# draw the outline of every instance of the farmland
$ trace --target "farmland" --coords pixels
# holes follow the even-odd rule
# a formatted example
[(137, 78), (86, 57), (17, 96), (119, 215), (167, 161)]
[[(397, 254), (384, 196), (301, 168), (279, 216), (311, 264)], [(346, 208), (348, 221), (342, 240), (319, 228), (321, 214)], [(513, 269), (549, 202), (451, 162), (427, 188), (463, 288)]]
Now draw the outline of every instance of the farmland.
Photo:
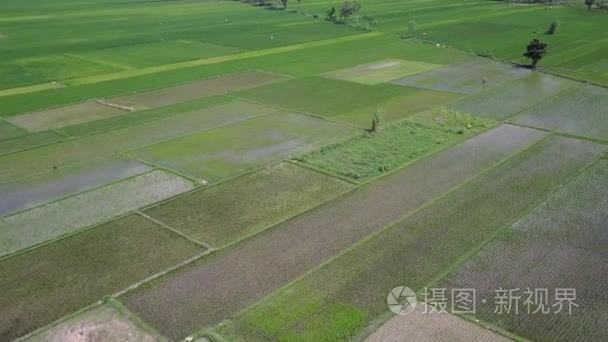
[[(351, 16), (342, 1), (288, 1), (256, 6), (244, 1), (194, 0), (167, 1), (35, 0), (2, 0), (0, 14), (0, 341), (41, 341), (370, 341), (603, 340), (608, 316), (606, 241), (608, 237), (608, 40), (603, 29), (608, 10), (572, 1), (546, 4), (511, 1), (362, 0)], [(576, 289), (575, 313), (526, 313), (523, 294), (518, 312), (498, 313), (494, 302), (497, 289), (530, 289)], [(429, 314), (428, 288), (475, 289), (476, 312)], [(533, 37), (546, 42), (550, 48), (534, 69), (522, 54)], [(338, 12), (335, 20), (325, 20), (332, 6)]]

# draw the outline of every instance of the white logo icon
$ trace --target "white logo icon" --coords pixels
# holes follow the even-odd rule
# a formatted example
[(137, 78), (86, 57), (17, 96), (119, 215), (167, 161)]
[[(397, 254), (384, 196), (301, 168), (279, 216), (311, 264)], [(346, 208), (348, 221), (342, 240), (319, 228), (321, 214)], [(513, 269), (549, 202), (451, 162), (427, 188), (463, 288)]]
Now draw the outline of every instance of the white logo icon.
[(399, 286), (392, 289), (389, 293), (387, 297), (387, 304), (389, 308), (394, 314), (399, 315), (403, 315), (414, 310), (417, 303), (417, 299), (416, 295), (414, 291), (408, 287), (404, 286)]

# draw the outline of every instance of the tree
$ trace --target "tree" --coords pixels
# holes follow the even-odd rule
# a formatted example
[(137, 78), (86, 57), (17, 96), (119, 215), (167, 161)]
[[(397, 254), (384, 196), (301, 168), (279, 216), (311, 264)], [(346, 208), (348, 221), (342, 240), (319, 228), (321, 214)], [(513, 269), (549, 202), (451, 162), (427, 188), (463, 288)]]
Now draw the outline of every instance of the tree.
[(287, 10), (287, 4), (288, 0), (280, 0), (285, 10), (286, 8)]
[(359, 14), (361, 7), (361, 6), (358, 2), (354, 1), (346, 1), (343, 5), (340, 11), (340, 16), (343, 22), (344, 21), (348, 19), (348, 18), (355, 17), (356, 19), (357, 26), (361, 26), (359, 24)]
[(535, 68), (537, 63), (548, 53), (548, 44), (541, 41), (537, 39), (533, 39), (526, 47), (526, 51), (523, 56), (532, 60), (532, 67)]
[(376, 111), (373, 118), (371, 128), (371, 132), (375, 133), (379, 133), (383, 130), (384, 116), (383, 112), (384, 113), (383, 109), (378, 108)]
[(337, 20), (337, 16), (335, 7), (331, 7), (328, 12), (327, 15), (326, 20), (330, 21), (331, 22), (336, 22)]
[(585, 0), (584, 2), (586, 6), (587, 6), (589, 11), (590, 11), (592, 6), (595, 4), (595, 0)]

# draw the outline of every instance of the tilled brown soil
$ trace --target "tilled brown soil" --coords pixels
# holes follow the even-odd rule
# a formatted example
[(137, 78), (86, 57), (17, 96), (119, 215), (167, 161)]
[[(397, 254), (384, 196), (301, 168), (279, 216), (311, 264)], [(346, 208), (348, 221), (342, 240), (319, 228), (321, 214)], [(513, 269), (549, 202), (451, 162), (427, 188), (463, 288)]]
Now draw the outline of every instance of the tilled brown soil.
[(178, 273), (172, 274), (123, 297), (126, 306), (169, 337), (178, 339), (207, 326), (228, 318), (305, 272), (327, 260), (358, 240), (375, 232), (449, 190), (542, 138), (546, 134), (539, 131), (508, 125), (503, 125), (423, 160), (297, 217), (280, 224), (269, 231), (228, 250), (195, 263)]

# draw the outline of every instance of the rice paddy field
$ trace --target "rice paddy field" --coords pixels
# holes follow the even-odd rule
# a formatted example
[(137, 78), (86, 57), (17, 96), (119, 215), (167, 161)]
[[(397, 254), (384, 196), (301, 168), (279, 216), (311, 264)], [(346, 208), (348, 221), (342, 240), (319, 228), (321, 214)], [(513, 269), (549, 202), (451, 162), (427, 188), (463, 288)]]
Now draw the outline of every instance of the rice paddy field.
[[(608, 10), (572, 1), (546, 4), (487, 0), (411, 1), (361, 0), (359, 15), (337, 24), (324, 19), (332, 5), (339, 12), (342, 1), (288, 1), (286, 10), (281, 4), (253, 5), (244, 1), (195, 0), (123, 1), (81, 0), (3, 0), (0, 5), (0, 341), (55, 341), (59, 342), (168, 341), (602, 341), (607, 336), (608, 290), (608, 41), (604, 31)], [(549, 52), (533, 70), (521, 53), (533, 37), (548, 42)], [(461, 289), (473, 289), (474, 310), (465, 312), (449, 296)], [(498, 291), (519, 290), (507, 313), (497, 303)], [(449, 297), (437, 313), (437, 300), (428, 297), (429, 289), (444, 289)], [(552, 21), (559, 23), (553, 35), (546, 32)], [(568, 301), (557, 295), (569, 289)]]

